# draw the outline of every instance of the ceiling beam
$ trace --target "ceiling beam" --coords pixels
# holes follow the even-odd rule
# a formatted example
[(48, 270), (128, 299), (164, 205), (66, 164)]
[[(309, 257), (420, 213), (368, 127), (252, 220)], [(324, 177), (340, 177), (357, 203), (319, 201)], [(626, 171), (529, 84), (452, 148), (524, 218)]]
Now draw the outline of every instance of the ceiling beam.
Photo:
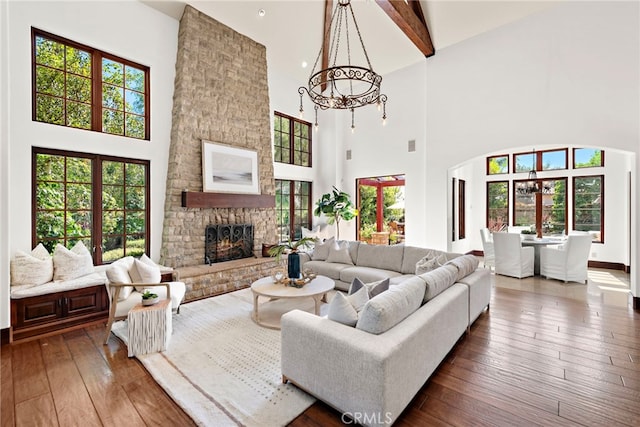
[[(376, 2), (426, 57), (432, 56), (435, 52), (428, 29), (424, 20), (424, 17), (418, 0), (408, 0), (408, 4), (403, 0), (376, 0)], [(420, 9), (420, 13), (415, 12)]]
[[(321, 70), (326, 70), (329, 65), (330, 39), (331, 38), (326, 36), (329, 34), (332, 16), (333, 0), (325, 0), (324, 20), (323, 31), (322, 37), (323, 37)], [(326, 73), (324, 73), (321, 78), (321, 93), (326, 89), (327, 83)]]

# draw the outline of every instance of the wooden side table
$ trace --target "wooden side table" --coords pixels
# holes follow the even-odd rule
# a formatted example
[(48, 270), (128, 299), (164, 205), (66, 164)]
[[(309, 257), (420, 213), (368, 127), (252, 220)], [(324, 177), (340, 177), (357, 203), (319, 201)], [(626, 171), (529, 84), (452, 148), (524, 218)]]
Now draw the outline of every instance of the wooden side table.
[(172, 313), (171, 300), (166, 299), (150, 306), (144, 306), (140, 303), (133, 307), (128, 314), (128, 356), (132, 357), (136, 355), (165, 351), (168, 347), (172, 331)]

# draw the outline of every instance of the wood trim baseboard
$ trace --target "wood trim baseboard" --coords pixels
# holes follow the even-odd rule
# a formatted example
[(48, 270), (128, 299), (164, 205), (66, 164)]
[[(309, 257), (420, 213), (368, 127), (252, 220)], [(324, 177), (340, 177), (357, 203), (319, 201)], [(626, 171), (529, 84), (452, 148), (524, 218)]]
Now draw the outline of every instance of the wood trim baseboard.
[(614, 270), (622, 271), (628, 273), (630, 272), (630, 267), (622, 263), (607, 262), (601, 261), (596, 261), (588, 260), (588, 268), (600, 268)]
[(0, 345), (2, 345), (9, 344), (10, 340), (10, 328), (3, 328), (5, 329), (0, 329)]
[(632, 297), (633, 301), (633, 307), (636, 311), (640, 311), (640, 297)]

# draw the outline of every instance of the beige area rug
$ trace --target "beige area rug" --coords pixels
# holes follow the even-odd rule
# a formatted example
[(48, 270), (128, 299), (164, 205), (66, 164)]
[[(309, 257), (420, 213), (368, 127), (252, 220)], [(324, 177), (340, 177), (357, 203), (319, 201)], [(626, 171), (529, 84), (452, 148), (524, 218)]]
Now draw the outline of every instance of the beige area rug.
[[(249, 288), (235, 292), (182, 305), (180, 314), (173, 316), (173, 332), (168, 351), (137, 356), (152, 376), (197, 424), (204, 426), (284, 426), (315, 402), (314, 398), (290, 384), (282, 384), (280, 361), (280, 331), (257, 326), (251, 319), (252, 307), (252, 295)], [(272, 301), (260, 306), (261, 319), (278, 318), (280, 314), (296, 307), (313, 312), (313, 300), (309, 298), (301, 300), (282, 300)], [(127, 343), (127, 321), (120, 321), (113, 325), (113, 333)]]

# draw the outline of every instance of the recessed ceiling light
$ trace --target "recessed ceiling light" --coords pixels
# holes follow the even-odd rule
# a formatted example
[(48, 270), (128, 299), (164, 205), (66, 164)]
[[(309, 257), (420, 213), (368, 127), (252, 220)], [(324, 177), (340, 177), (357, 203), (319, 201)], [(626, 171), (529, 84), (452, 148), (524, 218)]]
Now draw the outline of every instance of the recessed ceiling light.
[(306, 68), (308, 65), (309, 64), (305, 61), (302, 61), (302, 65), (301, 63), (302, 68)]
[(266, 13), (265, 9), (259, 9), (258, 14), (258, 16), (263, 17), (267, 14)]

